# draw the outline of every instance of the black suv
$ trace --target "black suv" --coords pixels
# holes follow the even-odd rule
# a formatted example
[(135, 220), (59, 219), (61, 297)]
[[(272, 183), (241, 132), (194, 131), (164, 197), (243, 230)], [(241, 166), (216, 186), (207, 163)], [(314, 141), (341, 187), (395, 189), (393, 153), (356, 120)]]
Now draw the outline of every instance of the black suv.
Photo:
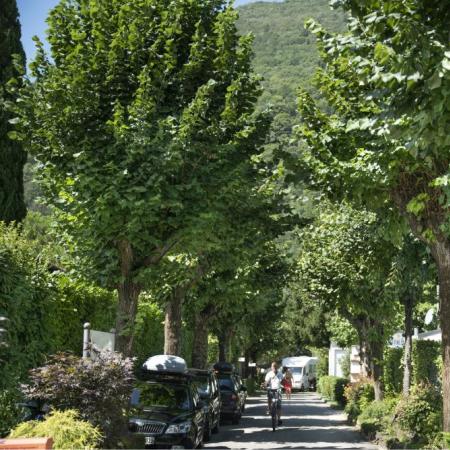
[(187, 374), (147, 371), (143, 371), (133, 392), (131, 402), (132, 409), (129, 421), (129, 431), (127, 443), (132, 448), (158, 448), (162, 449), (179, 448), (197, 448), (202, 446), (205, 420), (204, 403), (200, 399), (196, 387), (193, 383), (192, 376)]
[(238, 424), (245, 406), (244, 405), (245, 400), (242, 394), (246, 391), (245, 387), (239, 383), (235, 374), (233, 366), (225, 363), (215, 364), (214, 369), (218, 380), (222, 403), (221, 414), (221, 418), (225, 420), (227, 419), (231, 420), (233, 424)]
[(217, 379), (213, 371), (209, 370), (191, 369), (190, 370), (194, 383), (196, 386), (201, 400), (205, 402), (206, 421), (204, 435), (204, 440), (207, 441), (211, 438), (211, 433), (217, 433), (219, 430), (221, 403), (221, 397)]

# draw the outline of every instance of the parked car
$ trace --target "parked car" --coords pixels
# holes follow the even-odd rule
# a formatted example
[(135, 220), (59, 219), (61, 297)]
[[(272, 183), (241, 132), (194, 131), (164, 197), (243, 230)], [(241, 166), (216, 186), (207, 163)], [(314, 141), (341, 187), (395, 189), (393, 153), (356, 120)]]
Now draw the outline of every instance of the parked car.
[(203, 442), (205, 419), (205, 405), (200, 398), (192, 377), (187, 370), (185, 361), (181, 358), (167, 355), (160, 355), (151, 358), (145, 363), (131, 398), (131, 414), (129, 420), (129, 429), (127, 447), (132, 448), (198, 448), (202, 446)]
[(246, 389), (244, 386), (240, 385), (235, 375), (233, 366), (230, 365), (226, 366), (222, 363), (221, 365), (217, 364), (214, 367), (218, 379), (222, 402), (221, 415), (221, 419), (226, 420), (231, 420), (233, 424), (238, 424), (241, 418), (244, 407), (244, 402), (242, 394)]
[(239, 389), (239, 395), (241, 396), (242, 406), (242, 413), (245, 409), (245, 406), (248, 393), (247, 390), (246, 386), (244, 384), (242, 379), (240, 375), (236, 374), (235, 375), (236, 379), (238, 383)]
[(221, 397), (217, 378), (213, 370), (189, 369), (201, 400), (203, 400), (205, 404), (206, 421), (204, 429), (204, 440), (207, 441), (210, 439), (212, 433), (217, 433), (219, 430), (221, 403)]

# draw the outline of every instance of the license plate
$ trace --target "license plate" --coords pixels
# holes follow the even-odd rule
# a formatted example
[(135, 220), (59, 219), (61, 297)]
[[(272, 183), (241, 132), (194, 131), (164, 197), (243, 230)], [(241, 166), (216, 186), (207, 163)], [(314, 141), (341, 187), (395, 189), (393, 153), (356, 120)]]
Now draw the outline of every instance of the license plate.
[(145, 439), (145, 445), (154, 445), (155, 443), (155, 437), (150, 436), (146, 436)]

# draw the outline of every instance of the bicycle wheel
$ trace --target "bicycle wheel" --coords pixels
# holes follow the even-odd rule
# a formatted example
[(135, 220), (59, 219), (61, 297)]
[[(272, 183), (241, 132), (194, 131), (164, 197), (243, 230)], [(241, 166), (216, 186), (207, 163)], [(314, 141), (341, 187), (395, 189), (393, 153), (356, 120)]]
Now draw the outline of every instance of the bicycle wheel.
[(277, 430), (276, 429), (277, 423), (277, 402), (273, 398), (271, 408), (272, 427), (273, 431)]

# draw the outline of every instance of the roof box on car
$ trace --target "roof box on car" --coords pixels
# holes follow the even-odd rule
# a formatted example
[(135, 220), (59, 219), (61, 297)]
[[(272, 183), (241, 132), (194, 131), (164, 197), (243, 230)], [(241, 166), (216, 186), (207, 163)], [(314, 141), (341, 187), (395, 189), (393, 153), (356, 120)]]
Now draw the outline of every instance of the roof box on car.
[(231, 373), (235, 371), (234, 365), (230, 363), (226, 362), (218, 362), (213, 366), (214, 370), (214, 371), (224, 373)]
[(154, 372), (169, 373), (187, 374), (188, 373), (186, 361), (182, 358), (177, 356), (169, 355), (158, 355), (148, 358), (147, 360), (143, 365), (143, 369)]

